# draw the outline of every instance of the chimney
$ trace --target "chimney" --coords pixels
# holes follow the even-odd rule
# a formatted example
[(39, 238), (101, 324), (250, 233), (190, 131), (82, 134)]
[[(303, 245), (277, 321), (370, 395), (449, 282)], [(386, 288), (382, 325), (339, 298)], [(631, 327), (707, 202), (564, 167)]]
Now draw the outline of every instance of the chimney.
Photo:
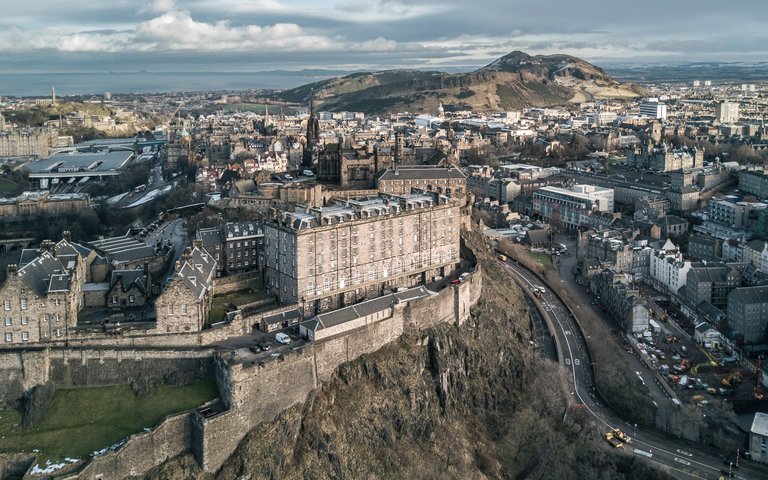
[(62, 233), (62, 238), (68, 242), (72, 241), (71, 240), (71, 232), (68, 230), (64, 230)]
[(18, 273), (18, 265), (16, 264), (8, 264), (7, 267), (7, 274), (9, 277)]

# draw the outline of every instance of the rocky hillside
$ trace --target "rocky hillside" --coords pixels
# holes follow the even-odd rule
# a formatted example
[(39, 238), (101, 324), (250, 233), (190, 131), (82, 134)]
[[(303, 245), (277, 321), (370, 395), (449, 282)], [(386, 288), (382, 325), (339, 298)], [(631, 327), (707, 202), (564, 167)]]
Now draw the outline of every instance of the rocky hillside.
[(534, 106), (560, 105), (571, 102), (582, 102), (600, 98), (632, 98), (642, 94), (637, 86), (620, 84), (599, 68), (581, 59), (565, 55), (531, 56), (516, 50), (473, 72), (454, 74), (408, 70), (391, 70), (372, 73), (360, 73), (310, 84), (275, 94), (280, 100), (306, 104), (313, 91), (322, 109), (336, 111), (363, 111), (369, 113), (380, 113), (397, 111), (428, 112), (436, 113), (440, 102), (448, 110), (502, 111)]
[(410, 332), (389, 346), (340, 367), (333, 378), (302, 404), (283, 412), (276, 420), (253, 430), (219, 473), (213, 477), (201, 474), (190, 454), (175, 458), (151, 472), (147, 479), (316, 479), (553, 479), (628, 479), (669, 478), (628, 456), (614, 454), (601, 440), (582, 410), (572, 412), (567, 408), (565, 382), (560, 370), (534, 357), (529, 345), (530, 332), (525, 302), (507, 274), (480, 242), (479, 235), (467, 235), (484, 266), (485, 282), (484, 297), (472, 311), (472, 319), (460, 328), (446, 324), (423, 332)]

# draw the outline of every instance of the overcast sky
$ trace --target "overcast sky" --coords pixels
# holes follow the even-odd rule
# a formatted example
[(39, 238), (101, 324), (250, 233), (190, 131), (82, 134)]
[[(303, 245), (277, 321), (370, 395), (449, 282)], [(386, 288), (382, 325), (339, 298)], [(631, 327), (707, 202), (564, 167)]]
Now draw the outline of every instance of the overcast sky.
[(621, 61), (701, 61), (768, 60), (768, 7), (760, 0), (715, 1), (711, 0), (645, 0), (637, 3), (624, 0), (315, 0), (5, 0), (0, 18), (0, 69), (6, 72), (149, 71), (248, 71), (314, 68), (375, 70), (394, 67), (441, 68), (482, 65), (515, 49), (534, 54), (565, 53), (581, 57), (599, 65)]

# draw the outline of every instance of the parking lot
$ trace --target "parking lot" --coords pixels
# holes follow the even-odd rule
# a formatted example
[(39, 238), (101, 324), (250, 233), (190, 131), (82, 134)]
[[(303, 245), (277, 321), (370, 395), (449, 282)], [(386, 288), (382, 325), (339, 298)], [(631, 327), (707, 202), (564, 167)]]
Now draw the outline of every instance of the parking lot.
[[(236, 352), (238, 356), (260, 362), (275, 360), (288, 353), (298, 351), (307, 346), (309, 342), (298, 335), (298, 327), (295, 326), (274, 332), (269, 333), (257, 331), (251, 334), (232, 338), (213, 344), (214, 349), (221, 351), (232, 351)], [(287, 344), (280, 343), (276, 339), (276, 334), (283, 333), (287, 335), (291, 342)]]

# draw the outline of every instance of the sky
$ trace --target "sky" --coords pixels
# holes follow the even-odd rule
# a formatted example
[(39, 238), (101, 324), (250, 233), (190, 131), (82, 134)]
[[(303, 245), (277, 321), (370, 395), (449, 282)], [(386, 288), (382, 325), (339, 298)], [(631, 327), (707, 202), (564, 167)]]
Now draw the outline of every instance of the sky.
[(714, 1), (710, 0), (646, 0), (637, 3), (624, 0), (367, 0), (7, 0), (0, 11), (0, 70), (7, 72), (206, 71), (248, 72), (280, 69), (293, 70), (321, 68), (342, 70), (408, 68), (457, 70), (483, 65), (511, 51), (522, 50), (531, 54), (567, 53), (595, 63), (768, 60), (768, 9), (761, 0)]

